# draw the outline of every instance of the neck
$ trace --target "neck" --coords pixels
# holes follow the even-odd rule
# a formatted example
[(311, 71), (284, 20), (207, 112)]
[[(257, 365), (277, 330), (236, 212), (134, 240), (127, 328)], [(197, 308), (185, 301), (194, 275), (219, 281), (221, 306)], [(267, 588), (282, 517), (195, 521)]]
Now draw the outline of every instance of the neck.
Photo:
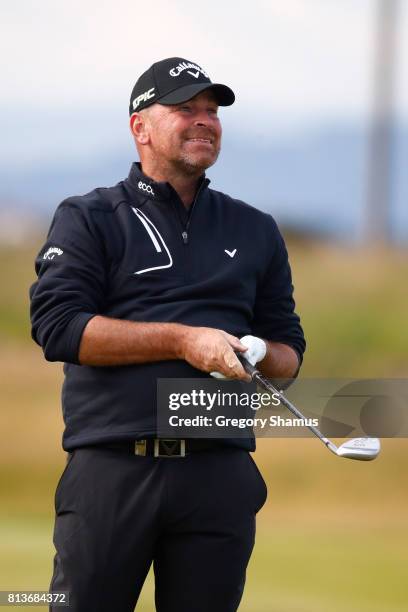
[(169, 182), (178, 194), (185, 207), (188, 209), (191, 205), (196, 194), (199, 180), (203, 173), (202, 169), (190, 174), (171, 167), (165, 167), (161, 164), (159, 169), (154, 162), (143, 161), (141, 164), (142, 170), (145, 175), (157, 182)]

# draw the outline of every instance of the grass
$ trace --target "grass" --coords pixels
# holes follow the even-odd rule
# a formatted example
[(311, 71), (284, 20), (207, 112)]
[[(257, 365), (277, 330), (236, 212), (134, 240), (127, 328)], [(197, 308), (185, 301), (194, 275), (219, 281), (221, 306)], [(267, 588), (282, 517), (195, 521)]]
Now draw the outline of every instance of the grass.
[[(257, 545), (248, 568), (245, 594), (240, 608), (240, 612), (264, 612), (268, 610), (278, 610), (282, 612), (342, 612), (346, 607), (349, 612), (404, 612), (407, 603), (408, 555), (406, 544), (407, 528), (403, 531), (392, 526), (377, 528), (370, 526), (328, 528), (311, 524), (304, 520), (276, 522), (261, 514), (258, 521)], [(0, 537), (2, 544), (2, 558), (8, 561), (1, 564), (1, 590), (47, 590), (50, 581), (54, 550), (51, 544), (52, 530), (52, 520), (25, 520), (0, 517)], [(153, 577), (150, 573), (143, 589), (137, 608), (141, 612), (153, 612)]]
[[(379, 459), (370, 464), (342, 461), (331, 455), (315, 439), (259, 439), (256, 458), (269, 488), (268, 502), (259, 515), (257, 542), (248, 570), (247, 585), (240, 612), (342, 612), (346, 606), (349, 612), (401, 612), (408, 607), (408, 547), (406, 467), (408, 458), (408, 443), (405, 439), (383, 440), (383, 451)], [(66, 460), (61, 449), (62, 420), (60, 405), (62, 366), (45, 362), (40, 349), (29, 339), (28, 288), (34, 279), (33, 258), (40, 245), (36, 245), (21, 249), (0, 250), (0, 271), (7, 291), (0, 306), (0, 370), (3, 374), (0, 400), (0, 589), (47, 589), (50, 580), (54, 550), (52, 543), (54, 489)], [(301, 315), (308, 342), (302, 377), (396, 377), (407, 378), (408, 327), (403, 325), (408, 297), (408, 259), (405, 252), (372, 252), (313, 244), (289, 245), (298, 311)], [(153, 582), (150, 574), (137, 609), (141, 612), (153, 612)]]
[(403, 377), (407, 375), (406, 350), (408, 339), (408, 327), (403, 324), (408, 298), (408, 284), (404, 281), (408, 273), (408, 259), (405, 252), (384, 250), (371, 251), (354, 248), (345, 249), (312, 243), (304, 248), (294, 245), (290, 250), (297, 305), (309, 344), (302, 372), (302, 376), (331, 377)]

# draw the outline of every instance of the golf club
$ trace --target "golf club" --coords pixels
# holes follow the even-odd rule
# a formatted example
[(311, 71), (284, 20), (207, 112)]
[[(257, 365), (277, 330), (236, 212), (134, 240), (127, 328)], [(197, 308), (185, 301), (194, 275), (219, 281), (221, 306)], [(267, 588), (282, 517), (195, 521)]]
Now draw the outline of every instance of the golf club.
[[(375, 459), (378, 455), (380, 451), (380, 440), (377, 438), (355, 438), (347, 441), (338, 447), (321, 433), (317, 428), (312, 425), (307, 425), (308, 429), (321, 440), (328, 449), (337, 456), (350, 459), (367, 461)], [(258, 369), (250, 364), (243, 355), (237, 354), (245, 370), (251, 377), (253, 381), (258, 383), (269, 392), (278, 396), (281, 403), (290, 411), (299, 418), (305, 420), (305, 418), (299, 410), (277, 389), (263, 376)]]

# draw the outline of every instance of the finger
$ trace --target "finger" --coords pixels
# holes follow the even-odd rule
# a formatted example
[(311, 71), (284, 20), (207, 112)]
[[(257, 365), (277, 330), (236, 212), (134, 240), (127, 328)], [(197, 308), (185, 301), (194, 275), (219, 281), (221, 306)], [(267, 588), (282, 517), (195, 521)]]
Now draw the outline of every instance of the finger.
[[(218, 375), (213, 377), (220, 378), (220, 377), (227, 378), (236, 378), (237, 359), (234, 352), (227, 349), (213, 364), (212, 369), (216, 371)], [(211, 374), (214, 375), (212, 370)]]
[(233, 372), (234, 372), (233, 376), (234, 378), (239, 380), (243, 380), (247, 382), (251, 382), (251, 377), (240, 364), (238, 368), (234, 368)]
[(225, 334), (226, 338), (232, 347), (236, 350), (241, 351), (239, 352), (244, 352), (248, 350), (248, 347), (241, 343), (239, 339), (239, 338), (236, 337), (225, 332)]
[(234, 353), (226, 355), (225, 360), (226, 368), (228, 372), (228, 376), (233, 378), (245, 380), (250, 381), (251, 379), (250, 375), (246, 372), (243, 366)]
[(242, 365), (241, 363), (240, 365), (240, 374), (239, 378), (246, 381), (247, 382), (252, 382), (252, 378), (246, 371)]

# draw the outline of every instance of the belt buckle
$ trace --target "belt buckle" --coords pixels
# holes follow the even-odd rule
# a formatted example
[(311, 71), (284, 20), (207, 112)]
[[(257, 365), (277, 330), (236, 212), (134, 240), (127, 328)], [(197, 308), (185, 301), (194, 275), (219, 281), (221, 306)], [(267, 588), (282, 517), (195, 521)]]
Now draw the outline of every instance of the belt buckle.
[(140, 456), (146, 456), (147, 444), (147, 440), (145, 439), (141, 439), (143, 440), (136, 440), (135, 443), (135, 455)]
[(185, 439), (154, 439), (154, 457), (174, 458), (185, 457)]

